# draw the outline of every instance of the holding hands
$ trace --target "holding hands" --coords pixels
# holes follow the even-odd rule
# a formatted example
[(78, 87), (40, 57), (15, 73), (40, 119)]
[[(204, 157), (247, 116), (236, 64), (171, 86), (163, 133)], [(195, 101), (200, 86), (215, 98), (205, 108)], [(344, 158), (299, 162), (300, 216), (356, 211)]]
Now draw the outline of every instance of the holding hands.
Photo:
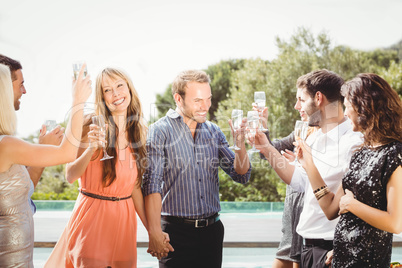
[(170, 243), (170, 238), (168, 234), (162, 231), (162, 232), (157, 235), (151, 236), (150, 234), (149, 239), (149, 246), (147, 252), (153, 256), (154, 257), (158, 257), (156, 258), (160, 259), (167, 256), (170, 251), (173, 252), (174, 250)]

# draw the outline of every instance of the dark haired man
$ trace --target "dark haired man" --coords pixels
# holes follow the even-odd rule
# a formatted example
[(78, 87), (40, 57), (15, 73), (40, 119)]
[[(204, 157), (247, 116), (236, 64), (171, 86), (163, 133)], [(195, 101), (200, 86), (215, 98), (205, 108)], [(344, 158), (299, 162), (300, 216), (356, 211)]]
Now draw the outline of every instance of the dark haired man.
[[(314, 160), (317, 168), (329, 189), (335, 193), (338, 188), (344, 175), (348, 169), (351, 156), (353, 152), (362, 142), (361, 134), (353, 132), (350, 121), (344, 116), (343, 107), (343, 98), (341, 94), (341, 87), (344, 81), (340, 76), (333, 72), (323, 69), (314, 71), (300, 77), (297, 81), (297, 87), (300, 92), (301, 112), (307, 114), (310, 126), (316, 126), (320, 129), (309, 136), (307, 142), (311, 147)], [(326, 260), (327, 253), (332, 249), (332, 241), (337, 220), (329, 221), (321, 209), (312, 189), (305, 170), (299, 165), (295, 166), (290, 165), (285, 159), (268, 141), (263, 133), (259, 132), (256, 136), (256, 144), (282, 180), (291, 186), (295, 191), (305, 192), (304, 207), (296, 230), (305, 239), (301, 257), (301, 267), (327, 267)]]

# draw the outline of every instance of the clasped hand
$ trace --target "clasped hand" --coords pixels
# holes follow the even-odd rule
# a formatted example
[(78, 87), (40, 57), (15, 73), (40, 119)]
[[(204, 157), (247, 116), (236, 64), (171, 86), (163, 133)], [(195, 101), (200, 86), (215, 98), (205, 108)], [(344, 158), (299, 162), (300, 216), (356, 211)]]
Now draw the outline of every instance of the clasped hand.
[(149, 246), (147, 252), (153, 256), (153, 257), (157, 257), (160, 260), (162, 258), (167, 256), (170, 251), (174, 252), (174, 249), (169, 242), (170, 242), (170, 238), (168, 234), (162, 231), (158, 234), (153, 236), (149, 235)]

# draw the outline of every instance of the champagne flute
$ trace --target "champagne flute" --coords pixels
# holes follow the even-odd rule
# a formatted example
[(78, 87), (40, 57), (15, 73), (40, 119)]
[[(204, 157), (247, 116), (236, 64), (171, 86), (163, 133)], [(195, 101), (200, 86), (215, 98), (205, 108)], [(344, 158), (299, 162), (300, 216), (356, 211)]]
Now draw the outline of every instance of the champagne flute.
[(239, 148), (236, 144), (237, 135), (236, 134), (237, 130), (239, 130), (241, 125), (243, 116), (243, 112), (242, 110), (234, 109), (232, 112), (232, 123), (234, 134), (234, 145), (228, 148), (230, 149), (239, 150), (242, 148)]
[(46, 133), (47, 133), (51, 132), (55, 127), (56, 129), (57, 124), (55, 120), (46, 120), (44, 123), (44, 124), (46, 127)]
[[(247, 121), (248, 127), (250, 131), (250, 133), (255, 139), (256, 129), (258, 128), (259, 116), (258, 111), (248, 111), (247, 116)], [(247, 152), (249, 153), (260, 152), (259, 150), (255, 148), (255, 142), (254, 142), (251, 149)]]
[[(73, 63), (73, 67), (74, 79), (77, 80), (78, 76), (82, 66), (85, 63), (82, 61), (77, 61)], [(87, 69), (85, 66), (84, 73), (84, 79), (87, 75)]]
[[(105, 132), (106, 125), (105, 122), (104, 117), (101, 115), (97, 115), (99, 116), (93, 116), (92, 119), (92, 123), (98, 126), (99, 127), (101, 132)], [(106, 151), (105, 144), (102, 143), (104, 155), (102, 159), (99, 160), (101, 161), (109, 159), (114, 158), (113, 156), (109, 156)]]
[[(258, 91), (254, 92), (254, 101), (257, 106), (257, 110), (258, 110), (260, 116), (262, 116), (262, 113), (266, 105), (266, 95), (264, 91)], [(265, 132), (269, 130), (265, 128), (264, 128), (262, 124), (262, 120), (260, 118), (259, 123), (259, 130)]]
[[(304, 121), (298, 120), (297, 120), (295, 124), (294, 134), (296, 142), (297, 142), (297, 138), (304, 140), (307, 138), (308, 127), (308, 123)], [(290, 164), (296, 165), (296, 163), (298, 163), (297, 151), (297, 147), (295, 149), (295, 153), (296, 155), (295, 160)]]

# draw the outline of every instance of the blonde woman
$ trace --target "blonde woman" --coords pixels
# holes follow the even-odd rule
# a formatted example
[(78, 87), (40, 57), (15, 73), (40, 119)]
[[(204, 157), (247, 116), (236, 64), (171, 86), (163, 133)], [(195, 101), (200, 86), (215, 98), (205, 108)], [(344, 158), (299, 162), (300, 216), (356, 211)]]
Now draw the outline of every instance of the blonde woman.
[[(146, 151), (145, 147), (146, 131), (140, 100), (131, 80), (123, 71), (112, 68), (105, 68), (98, 76), (96, 82), (96, 115), (103, 115), (108, 126), (107, 133), (102, 133), (98, 127), (90, 123), (90, 117), (83, 127), (83, 136), (76, 160), (67, 166), (67, 180), (71, 183), (79, 178), (80, 192), (75, 207), (69, 222), (45, 266), (46, 267), (136, 267), (137, 263), (136, 238), (137, 228), (137, 213), (146, 228), (147, 226), (141, 189), (141, 180), (146, 164)], [(106, 144), (106, 153), (114, 158), (100, 161), (103, 156), (102, 144)]]
[(7, 66), (0, 64), (0, 180), (0, 267), (33, 267), (33, 256), (34, 234), (32, 213), (28, 201), (28, 193), (30, 185), (30, 178), (25, 166), (44, 167), (66, 163), (74, 160), (79, 146), (79, 138), (82, 132), (83, 112), (84, 103), (91, 93), (91, 82), (89, 76), (84, 79), (82, 69), (79, 76), (74, 83), (72, 91), (73, 95), (73, 100), (70, 120), (68, 124), (65, 137), (59, 146), (30, 144), (13, 136), (16, 131), (16, 115), (14, 109), (14, 100), (10, 70)]

